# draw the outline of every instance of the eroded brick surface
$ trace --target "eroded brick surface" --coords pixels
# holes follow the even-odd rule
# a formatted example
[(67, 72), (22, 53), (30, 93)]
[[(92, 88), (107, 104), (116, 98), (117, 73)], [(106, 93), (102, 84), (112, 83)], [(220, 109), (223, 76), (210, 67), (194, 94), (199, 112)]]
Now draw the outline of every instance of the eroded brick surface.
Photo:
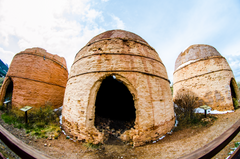
[(39, 107), (47, 105), (51, 105), (55, 108), (62, 106), (64, 94), (68, 76), (68, 72), (66, 66), (66, 62), (64, 58), (57, 55), (53, 55), (40, 48), (34, 48), (30, 49), (27, 49), (15, 55), (13, 59), (6, 77), (1, 90), (1, 97), (0, 95), (1, 102), (3, 102), (8, 84), (6, 81), (10, 79), (13, 81), (13, 86), (12, 103), (13, 107), (22, 107), (27, 105), (39, 108)]
[(104, 133), (98, 131), (94, 126), (95, 112), (95, 101), (98, 90), (103, 80), (108, 76), (113, 75), (127, 87), (133, 97), (136, 112), (135, 127), (124, 132), (120, 137), (122, 140), (132, 142), (137, 146), (158, 138), (172, 129), (175, 121), (171, 93), (167, 73), (165, 67), (162, 63), (156, 51), (152, 48), (142, 39), (138, 36), (129, 32), (116, 30), (114, 31), (106, 32), (97, 36), (93, 39), (83, 48), (77, 53), (75, 60), (71, 68), (70, 76), (67, 85), (65, 93), (63, 109), (62, 113), (63, 117), (63, 127), (66, 132), (79, 140), (84, 140), (88, 142), (98, 143), (104, 141)]
[[(178, 56), (175, 64), (174, 81), (173, 88), (174, 92), (173, 97), (174, 99), (178, 92), (187, 91), (194, 93), (198, 100), (198, 106), (205, 105), (205, 104), (211, 106), (213, 109), (221, 111), (234, 109), (232, 99), (231, 89), (232, 89), (236, 92), (236, 96), (239, 100), (239, 91), (237, 88), (232, 71), (230, 67), (225, 58), (220, 55), (214, 47), (206, 45), (192, 45)], [(230, 86), (231, 81), (234, 87), (232, 88)]]

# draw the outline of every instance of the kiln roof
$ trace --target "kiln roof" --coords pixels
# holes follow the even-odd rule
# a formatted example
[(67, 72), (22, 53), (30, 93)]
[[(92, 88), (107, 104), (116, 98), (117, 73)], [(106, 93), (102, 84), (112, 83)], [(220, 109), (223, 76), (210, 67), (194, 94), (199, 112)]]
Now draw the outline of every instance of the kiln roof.
[(45, 49), (37, 47), (32, 47), (34, 48), (28, 48), (23, 51), (22, 51), (19, 53), (17, 54), (29, 54), (36, 55), (48, 58), (54, 61), (56, 61), (61, 65), (65, 67), (67, 69), (66, 61), (64, 57), (61, 57), (55, 54), (48, 53)]
[(128, 40), (133, 40), (142, 42), (146, 44), (149, 44), (146, 41), (139, 36), (131, 32), (126, 31), (122, 30), (109, 30), (111, 31), (107, 31), (100, 34), (96, 36), (89, 41), (87, 45), (91, 44), (92, 43), (100, 40), (105, 39), (120, 38)]
[(175, 70), (176, 70), (183, 64), (188, 62), (189, 65), (192, 61), (200, 60), (201, 59), (205, 59), (214, 56), (221, 56), (221, 54), (213, 47), (209, 45), (201, 44), (194, 44), (196, 45), (192, 45), (185, 50), (186, 51), (181, 52), (177, 59), (175, 63)]

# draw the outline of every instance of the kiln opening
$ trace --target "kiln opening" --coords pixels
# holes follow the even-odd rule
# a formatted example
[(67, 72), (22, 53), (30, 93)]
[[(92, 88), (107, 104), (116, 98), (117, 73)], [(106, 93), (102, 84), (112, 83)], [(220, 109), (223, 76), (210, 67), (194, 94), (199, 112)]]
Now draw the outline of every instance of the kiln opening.
[(95, 127), (100, 131), (106, 131), (111, 134), (112, 134), (117, 137), (118, 136), (126, 130), (130, 129), (135, 126), (134, 125), (135, 120), (136, 116), (134, 104), (133, 97), (129, 90), (128, 89), (122, 82), (117, 80), (115, 76), (107, 76), (103, 81), (98, 91), (95, 103), (96, 108), (95, 109)]
[(231, 92), (232, 97), (233, 105), (235, 109), (238, 108), (239, 103), (237, 102), (239, 98), (237, 94), (237, 91), (238, 87), (234, 79), (232, 78), (230, 82), (230, 86)]
[(10, 81), (6, 89), (6, 93), (4, 99), (4, 101), (11, 100), (12, 100), (13, 87), (13, 83), (11, 79), (9, 79)]

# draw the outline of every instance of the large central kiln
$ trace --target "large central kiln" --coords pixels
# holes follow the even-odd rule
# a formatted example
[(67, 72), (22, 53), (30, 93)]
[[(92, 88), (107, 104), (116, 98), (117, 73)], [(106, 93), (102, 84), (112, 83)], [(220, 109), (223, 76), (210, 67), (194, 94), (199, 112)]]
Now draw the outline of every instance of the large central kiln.
[(150, 141), (155, 140), (172, 129), (175, 121), (171, 93), (167, 73), (164, 65), (155, 50), (144, 40), (139, 36), (133, 33), (121, 30), (111, 30), (98, 35), (88, 42), (77, 54), (71, 69), (65, 93), (63, 109), (62, 113), (63, 119), (63, 129), (74, 138), (95, 144), (104, 142), (106, 138), (106, 131), (115, 131), (119, 133), (119, 138), (128, 142), (133, 142), (134, 146), (138, 146)]

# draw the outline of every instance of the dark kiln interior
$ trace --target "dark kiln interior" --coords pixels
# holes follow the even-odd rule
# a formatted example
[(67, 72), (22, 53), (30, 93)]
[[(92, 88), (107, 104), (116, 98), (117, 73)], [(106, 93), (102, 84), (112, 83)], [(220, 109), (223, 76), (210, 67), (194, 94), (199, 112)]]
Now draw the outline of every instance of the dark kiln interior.
[(103, 81), (101, 85), (97, 94), (95, 105), (96, 106), (95, 115), (95, 127), (100, 131), (106, 130), (121, 131), (121, 133), (133, 127), (136, 116), (134, 104), (133, 97), (129, 90), (128, 89), (122, 82), (117, 80), (114, 77), (116, 76), (107, 76)]

